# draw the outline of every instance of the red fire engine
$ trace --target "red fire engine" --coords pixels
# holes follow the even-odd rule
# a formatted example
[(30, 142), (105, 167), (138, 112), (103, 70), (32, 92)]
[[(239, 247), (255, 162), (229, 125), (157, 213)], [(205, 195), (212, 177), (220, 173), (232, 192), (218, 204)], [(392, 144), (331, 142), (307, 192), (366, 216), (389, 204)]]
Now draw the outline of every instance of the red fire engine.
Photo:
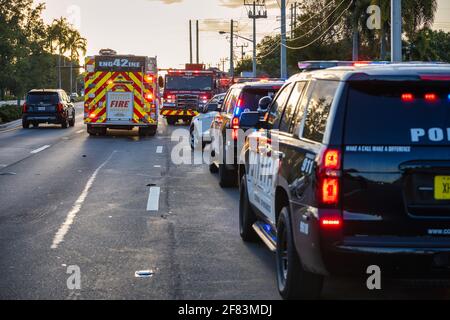
[(163, 100), (161, 111), (161, 115), (165, 117), (169, 125), (173, 125), (180, 120), (190, 123), (193, 117), (198, 115), (201, 108), (216, 94), (224, 91), (227, 88), (222, 88), (219, 80), (224, 76), (214, 69), (205, 70), (205, 66), (201, 64), (187, 64), (185, 69), (179, 70), (169, 69), (165, 78)]

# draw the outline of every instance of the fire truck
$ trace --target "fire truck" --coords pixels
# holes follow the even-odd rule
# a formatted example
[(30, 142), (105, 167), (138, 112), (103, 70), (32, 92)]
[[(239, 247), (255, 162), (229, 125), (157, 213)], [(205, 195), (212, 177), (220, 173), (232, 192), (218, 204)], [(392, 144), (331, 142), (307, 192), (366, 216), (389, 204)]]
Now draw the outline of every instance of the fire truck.
[(173, 125), (180, 120), (188, 123), (192, 122), (192, 118), (198, 115), (201, 108), (216, 94), (222, 91), (218, 80), (222, 75), (213, 69), (205, 70), (205, 66), (201, 64), (187, 64), (185, 69), (179, 70), (171, 69), (167, 70), (164, 83), (163, 104), (161, 110), (161, 115), (165, 117), (169, 125)]
[(106, 135), (108, 129), (131, 130), (138, 126), (140, 136), (152, 136), (156, 134), (158, 125), (159, 91), (157, 77), (157, 58), (129, 55), (118, 55), (115, 51), (108, 49), (100, 50), (99, 56), (86, 57), (84, 121), (87, 126), (87, 130), (90, 135)]

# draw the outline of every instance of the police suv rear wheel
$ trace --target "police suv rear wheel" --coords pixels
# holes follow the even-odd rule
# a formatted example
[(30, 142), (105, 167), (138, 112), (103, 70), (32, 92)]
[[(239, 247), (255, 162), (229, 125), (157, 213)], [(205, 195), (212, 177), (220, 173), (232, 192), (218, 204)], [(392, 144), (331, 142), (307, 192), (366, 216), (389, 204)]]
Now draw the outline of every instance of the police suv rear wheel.
[(304, 270), (296, 249), (290, 221), (289, 209), (286, 207), (281, 211), (278, 223), (277, 232), (277, 248), (276, 253), (277, 275), (278, 288), (281, 296), (286, 300), (305, 299), (319, 299), (323, 285), (323, 276), (311, 273)]
[(253, 224), (256, 223), (256, 216), (253, 210), (249, 201), (245, 174), (242, 178), (240, 186), (240, 195), (239, 218), (240, 236), (244, 242), (255, 242), (258, 240), (258, 236), (253, 228)]

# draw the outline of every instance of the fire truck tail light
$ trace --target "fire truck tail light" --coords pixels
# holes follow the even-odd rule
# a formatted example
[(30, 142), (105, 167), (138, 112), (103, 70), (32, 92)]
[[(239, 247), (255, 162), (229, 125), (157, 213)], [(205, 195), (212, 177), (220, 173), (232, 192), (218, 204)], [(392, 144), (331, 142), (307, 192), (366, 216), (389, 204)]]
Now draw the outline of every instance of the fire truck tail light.
[(145, 99), (149, 101), (153, 101), (154, 96), (153, 95), (152, 93), (148, 93), (145, 95)]

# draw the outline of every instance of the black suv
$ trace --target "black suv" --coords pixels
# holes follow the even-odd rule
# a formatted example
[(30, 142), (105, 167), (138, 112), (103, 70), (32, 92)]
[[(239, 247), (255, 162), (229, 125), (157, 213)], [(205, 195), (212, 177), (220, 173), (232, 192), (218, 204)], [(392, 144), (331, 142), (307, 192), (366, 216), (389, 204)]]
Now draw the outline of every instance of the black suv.
[(62, 128), (66, 128), (75, 126), (75, 119), (76, 115), (73, 103), (74, 101), (68, 97), (64, 90), (32, 90), (27, 95), (25, 104), (23, 106), (22, 123), (24, 128), (28, 129), (32, 125), (37, 128), (40, 123), (61, 124)]
[(272, 82), (268, 81), (246, 83), (233, 85), (229, 90), (225, 98), (220, 113), (214, 119), (211, 125), (211, 133), (213, 141), (213, 146), (210, 169), (212, 173), (219, 173), (219, 182), (221, 187), (232, 187), (238, 184), (237, 168), (238, 142), (238, 132), (243, 129), (247, 130), (251, 128), (243, 128), (240, 124), (240, 118), (243, 113), (250, 112), (257, 112), (259, 107), (259, 103), (262, 98), (269, 96), (274, 97), (280, 88), (283, 86), (284, 82), (280, 81)]
[(265, 128), (255, 132), (248, 138), (242, 154), (245, 164), (240, 165), (240, 234), (244, 241), (254, 241), (259, 237), (276, 253), (278, 288), (284, 298), (317, 298), (321, 293), (324, 277), (330, 275), (350, 275), (367, 277), (368, 267), (377, 266), (387, 278), (448, 280), (450, 273), (450, 65), (416, 64), (399, 64), (387, 66), (342, 67), (302, 74), (292, 77), (280, 91), (271, 106)]

